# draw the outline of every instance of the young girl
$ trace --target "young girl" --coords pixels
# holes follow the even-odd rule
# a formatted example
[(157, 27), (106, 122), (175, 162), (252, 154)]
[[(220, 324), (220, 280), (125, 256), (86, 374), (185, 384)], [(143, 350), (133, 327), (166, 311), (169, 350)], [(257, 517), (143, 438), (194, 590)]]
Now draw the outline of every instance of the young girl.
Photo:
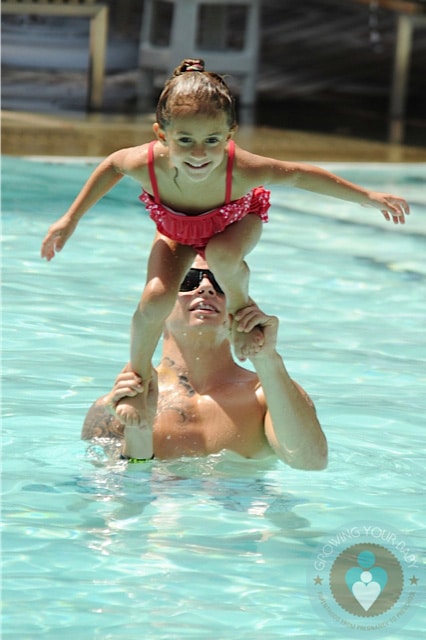
[[(112, 154), (97, 167), (65, 215), (50, 227), (42, 245), (41, 255), (50, 261), (61, 250), (74, 231), (80, 218), (125, 175), (131, 176), (142, 185), (141, 199), (158, 228), (148, 262), (146, 285), (132, 320), (130, 366), (144, 380), (144, 392), (133, 398), (124, 398), (117, 407), (117, 415), (128, 426), (143, 426), (146, 421), (144, 399), (152, 372), (151, 361), (166, 318), (173, 307), (179, 288), (197, 252), (204, 256), (223, 290), (231, 314), (247, 306), (249, 271), (244, 259), (260, 239), (262, 224), (268, 220), (269, 192), (259, 185), (283, 184), (377, 208), (389, 222), (403, 223), (409, 211), (407, 203), (401, 198), (387, 194), (368, 191), (320, 168), (304, 164), (281, 161), (252, 154), (236, 146), (233, 139), (236, 129), (234, 100), (224, 80), (217, 74), (205, 71), (203, 60), (184, 60), (166, 83), (157, 105), (156, 122), (153, 127), (156, 139), (148, 144), (120, 150)], [(235, 352), (242, 359), (262, 345), (262, 334), (258, 328), (248, 334), (240, 333), (234, 320), (232, 334)], [(215, 314), (213, 305), (206, 313)]]

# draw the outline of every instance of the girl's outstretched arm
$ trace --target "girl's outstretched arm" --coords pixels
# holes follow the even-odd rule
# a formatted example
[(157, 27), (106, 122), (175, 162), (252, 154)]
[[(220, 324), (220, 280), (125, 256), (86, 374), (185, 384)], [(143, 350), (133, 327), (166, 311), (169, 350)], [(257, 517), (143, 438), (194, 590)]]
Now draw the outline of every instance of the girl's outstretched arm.
[(81, 217), (117, 183), (122, 178), (124, 174), (118, 171), (115, 163), (114, 154), (104, 160), (93, 172), (67, 212), (49, 228), (48, 232), (42, 243), (41, 250), (41, 256), (49, 261), (55, 256), (55, 253), (60, 251), (74, 231)]
[(294, 187), (351, 202), (367, 207), (372, 207), (378, 209), (387, 221), (392, 221), (396, 224), (403, 224), (407, 215), (410, 213), (408, 204), (404, 198), (395, 195), (368, 190), (320, 167), (303, 163), (288, 162), (256, 155), (238, 149), (237, 162), (243, 184), (247, 185), (262, 184), (268, 185), (279, 184)]
[(380, 210), (385, 219), (389, 221), (391, 220), (396, 224), (404, 224), (406, 215), (410, 213), (408, 203), (401, 197), (386, 193), (370, 191), (356, 184), (350, 182), (323, 169), (307, 165), (295, 172), (293, 183), (296, 187), (348, 201), (356, 203), (366, 207), (372, 207)]

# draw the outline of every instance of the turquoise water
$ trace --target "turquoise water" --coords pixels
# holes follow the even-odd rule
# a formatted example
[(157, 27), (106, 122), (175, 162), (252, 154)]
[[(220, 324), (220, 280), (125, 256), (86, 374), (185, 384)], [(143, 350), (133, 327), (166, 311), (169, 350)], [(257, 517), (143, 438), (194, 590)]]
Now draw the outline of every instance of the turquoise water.
[[(424, 447), (426, 360), (425, 318), (426, 314), (426, 167), (422, 165), (326, 165), (332, 170), (363, 185), (404, 195), (414, 210), (404, 229), (386, 224), (376, 212), (302, 192), (274, 188), (270, 224), (249, 260), (252, 271), (251, 293), (263, 309), (280, 317), (279, 348), (291, 373), (312, 395), (330, 446), (329, 468), (321, 473), (292, 470), (280, 462), (259, 464), (223, 454), (203, 459), (184, 459), (133, 470), (105, 453), (99, 442), (89, 445), (78, 440), (82, 422), (90, 403), (109, 388), (128, 353), (130, 319), (144, 280), (146, 261), (154, 229), (137, 199), (138, 191), (133, 182), (124, 181), (86, 216), (64, 252), (48, 265), (39, 258), (40, 243), (49, 224), (64, 211), (91, 170), (87, 162), (66, 163), (4, 158), (3, 169), (3, 637), (8, 639), (115, 640), (258, 639), (376, 637), (376, 632), (356, 631), (335, 623), (315, 606), (311, 576), (318, 548), (341, 528), (355, 521), (393, 528), (410, 547), (421, 566), (424, 547)], [(418, 640), (426, 623), (425, 609), (418, 595), (410, 606), (410, 615), (385, 629), (385, 638)]]

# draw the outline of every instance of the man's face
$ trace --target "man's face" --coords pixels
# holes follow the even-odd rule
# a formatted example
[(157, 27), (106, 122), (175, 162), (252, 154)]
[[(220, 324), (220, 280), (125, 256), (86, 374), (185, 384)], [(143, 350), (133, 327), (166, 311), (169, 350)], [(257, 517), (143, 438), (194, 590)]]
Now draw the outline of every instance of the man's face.
[(186, 327), (194, 326), (217, 329), (225, 327), (228, 332), (230, 321), (226, 308), (226, 301), (225, 296), (213, 275), (209, 270), (205, 261), (197, 259), (182, 283), (175, 306), (166, 323), (168, 329), (182, 330)]

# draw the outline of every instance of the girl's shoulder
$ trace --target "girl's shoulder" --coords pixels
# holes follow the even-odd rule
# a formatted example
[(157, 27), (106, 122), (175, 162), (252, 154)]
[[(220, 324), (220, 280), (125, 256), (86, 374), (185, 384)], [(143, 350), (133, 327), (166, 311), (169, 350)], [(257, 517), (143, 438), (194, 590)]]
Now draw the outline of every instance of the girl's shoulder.
[(236, 168), (245, 169), (255, 169), (262, 169), (265, 167), (269, 167), (271, 163), (280, 162), (275, 159), (254, 153), (243, 148), (235, 144), (235, 159), (234, 164)]
[[(133, 147), (123, 148), (111, 154), (110, 158), (112, 163), (116, 169), (125, 174), (133, 174), (147, 171), (149, 162), (151, 141)], [(157, 151), (154, 147), (154, 155), (155, 161), (157, 164)]]
[(250, 167), (259, 167), (268, 166), (272, 163), (284, 163), (286, 162), (274, 158), (254, 153), (243, 148), (236, 144), (235, 147), (235, 157), (236, 163), (243, 167), (247, 166)]
[(140, 145), (120, 149), (112, 153), (110, 157), (115, 161), (129, 163), (133, 164), (135, 163), (139, 163), (143, 164), (148, 162), (148, 154), (150, 143), (145, 143)]
[(235, 156), (233, 170), (233, 176), (236, 181), (240, 180), (244, 183), (246, 182), (251, 185), (257, 185), (264, 184), (270, 172), (271, 163), (275, 163), (273, 159), (250, 152), (237, 145), (235, 147)]
[(239, 178), (248, 182), (264, 185), (290, 182), (292, 179), (292, 175), (300, 169), (301, 164), (261, 155), (250, 152), (236, 146), (235, 157), (234, 170), (236, 178)]

